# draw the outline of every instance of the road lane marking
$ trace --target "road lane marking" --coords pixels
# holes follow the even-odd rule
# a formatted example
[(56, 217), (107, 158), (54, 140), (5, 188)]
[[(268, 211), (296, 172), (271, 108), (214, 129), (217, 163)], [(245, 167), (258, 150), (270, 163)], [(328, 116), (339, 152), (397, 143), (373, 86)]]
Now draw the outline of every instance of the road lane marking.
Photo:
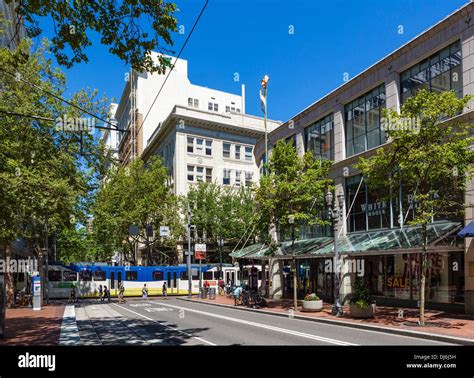
[[(215, 344), (199, 337), (194, 336), (178, 329), (167, 325), (160, 324), (160, 325), (173, 330), (177, 332), (185, 335), (212, 346), (216, 346), (218, 344)], [(114, 303), (114, 305), (125, 310), (130, 312), (141, 317), (153, 322), (157, 322), (157, 320), (151, 318), (122, 306), (119, 305)]]
[[(423, 339), (416, 335), (417, 331), (409, 331), (415, 333), (413, 336), (409, 335), (393, 334), (389, 334), (385, 331), (374, 330), (357, 328), (357, 331), (360, 332), (375, 333), (379, 335), (384, 335), (392, 337), (404, 338), (415, 339), (421, 341), (427, 340), (431, 343), (435, 344), (448, 345), (458, 345), (460, 344), (449, 343), (445, 341), (441, 341), (428, 339)], [(344, 321), (340, 321), (334, 320), (334, 321), (342, 324), (334, 324), (323, 322), (319, 323), (327, 327), (344, 327), (348, 328)], [(303, 315), (299, 315), (301, 318), (292, 318), (292, 321), (307, 322), (314, 324), (316, 322), (313, 320), (308, 318)], [(277, 314), (268, 310), (259, 310), (258, 312), (252, 311), (248, 311), (271, 317), (275, 317)], [(225, 305), (220, 307), (226, 310), (233, 310), (236, 309), (232, 306)], [(201, 303), (193, 301), (189, 301), (190, 303), (194, 303), (198, 305), (209, 306), (209, 305), (205, 303)], [(423, 344), (408, 344), (411, 345), (425, 345)], [(378, 345), (386, 345), (384, 344), (375, 344)], [(183, 311), (186, 308), (182, 307)], [(389, 344), (392, 345), (397, 345), (395, 344)], [(357, 327), (353, 327), (354, 329)]]
[(278, 332), (292, 335), (310, 339), (320, 341), (337, 345), (349, 346), (350, 345), (358, 345), (355, 344), (339, 340), (324, 337), (287, 329), (254, 322), (250, 321), (217, 314), (210, 313), (203, 311), (191, 309), (184, 307), (161, 303), (160, 305), (174, 308), (183, 309), (187, 311), (209, 316), (221, 319), (235, 322), (252, 326), (266, 329)]

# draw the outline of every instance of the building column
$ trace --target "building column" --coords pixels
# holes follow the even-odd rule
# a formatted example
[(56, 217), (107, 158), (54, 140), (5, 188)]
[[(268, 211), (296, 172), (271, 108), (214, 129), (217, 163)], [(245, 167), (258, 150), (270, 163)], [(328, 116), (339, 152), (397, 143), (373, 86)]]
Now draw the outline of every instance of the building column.
[[(470, 22), (470, 27), (464, 30), (461, 36), (462, 64), (463, 95), (474, 94), (474, 23)], [(464, 272), (465, 276), (465, 310), (466, 314), (474, 314), (474, 238), (465, 238)], [(466, 184), (465, 201), (465, 206), (474, 205), (474, 178)], [(467, 206), (465, 214), (465, 226), (474, 220), (474, 209)], [(474, 106), (474, 100), (471, 100), (469, 104), (471, 110)]]
[(338, 104), (334, 109), (334, 141), (335, 163), (336, 163), (345, 159), (346, 155), (345, 146), (345, 141), (344, 118), (344, 108), (343, 104)]
[[(474, 238), (465, 238), (465, 255), (464, 259), (465, 287), (465, 310), (466, 314), (474, 315)], [(465, 205), (474, 205), (474, 179), (471, 179), (466, 188), (465, 199)], [(465, 225), (467, 225), (474, 220), (474, 208), (468, 207), (465, 214)]]
[(385, 84), (386, 104), (386, 108), (394, 110), (398, 112), (400, 111), (400, 104), (399, 81), (399, 74), (396, 72), (392, 72), (385, 77)]
[(283, 273), (283, 260), (277, 259), (269, 259), (269, 276), (270, 280), (269, 291), (269, 298), (277, 300), (281, 299), (283, 295), (283, 279), (282, 281)]

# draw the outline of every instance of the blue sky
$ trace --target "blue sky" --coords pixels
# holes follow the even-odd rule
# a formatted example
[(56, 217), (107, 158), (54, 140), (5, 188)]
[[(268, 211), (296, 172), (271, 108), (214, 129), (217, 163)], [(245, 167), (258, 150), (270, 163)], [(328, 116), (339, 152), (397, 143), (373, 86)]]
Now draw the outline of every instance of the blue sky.
[[(189, 77), (192, 83), (238, 94), (242, 83), (246, 85), (247, 113), (261, 116), (258, 93), (261, 78), (267, 73), (270, 77), (268, 96), (268, 112), (269, 118), (285, 121), (343, 83), (343, 76), (345, 72), (351, 78), (469, 1), (466, 0), (342, 0), (211, 0), (181, 57), (188, 60)], [(87, 50), (90, 62), (77, 65), (70, 69), (64, 69), (67, 75), (69, 94), (83, 87), (95, 88), (110, 97), (120, 98), (124, 83), (124, 75), (129, 69), (94, 37), (94, 45)], [(177, 16), (179, 25), (183, 25), (188, 33), (206, 0), (174, 0), (180, 10)], [(175, 42), (174, 49), (177, 54), (185, 40), (187, 34), (181, 35), (177, 33), (172, 35)], [(234, 82), (234, 74), (239, 73), (240, 81)], [(45, 36), (51, 35), (45, 25)], [(399, 34), (400, 26), (404, 27), (403, 34)]]

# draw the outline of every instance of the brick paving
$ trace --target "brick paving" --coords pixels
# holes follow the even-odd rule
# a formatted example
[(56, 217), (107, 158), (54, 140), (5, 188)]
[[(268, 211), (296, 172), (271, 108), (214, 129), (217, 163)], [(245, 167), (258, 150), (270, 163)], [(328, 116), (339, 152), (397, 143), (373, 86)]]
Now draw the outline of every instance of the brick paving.
[(45, 346), (58, 345), (65, 306), (65, 303), (59, 302), (50, 302), (49, 306), (44, 306), (41, 310), (35, 311), (31, 308), (24, 307), (11, 309), (6, 309), (6, 316), (5, 339), (0, 340), (0, 346)]
[[(443, 335), (468, 339), (474, 339), (474, 316), (448, 313), (443, 311), (425, 310), (425, 321), (427, 325), (423, 327), (417, 326), (419, 309), (394, 307), (387, 307), (377, 306), (375, 318), (365, 319), (354, 319), (349, 316), (349, 306), (344, 306), (344, 317), (338, 317), (331, 315), (331, 304), (324, 303), (322, 311), (318, 312), (305, 312), (301, 311), (301, 301), (298, 301), (298, 311), (294, 311), (295, 315), (326, 319), (384, 327)], [(268, 306), (262, 308), (263, 311), (272, 311), (282, 313), (289, 313), (293, 308), (293, 299), (285, 300), (276, 301), (268, 300)], [(234, 302), (233, 297), (229, 297), (217, 295), (215, 300), (196, 298), (192, 300), (210, 302), (217, 304), (229, 306), (234, 306)], [(399, 318), (399, 310), (403, 310), (403, 318)]]

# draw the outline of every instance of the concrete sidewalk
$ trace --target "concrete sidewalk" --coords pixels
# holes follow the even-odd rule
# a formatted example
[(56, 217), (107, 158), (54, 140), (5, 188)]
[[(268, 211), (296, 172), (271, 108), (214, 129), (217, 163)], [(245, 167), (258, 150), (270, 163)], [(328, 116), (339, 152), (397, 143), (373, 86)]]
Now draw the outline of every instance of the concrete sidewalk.
[(59, 343), (64, 312), (66, 305), (62, 302), (53, 302), (39, 310), (35, 311), (31, 308), (25, 307), (10, 309), (6, 309), (6, 316), (5, 339), (0, 340), (0, 346), (45, 346), (58, 345)]
[(270, 313), (275, 315), (286, 316), (336, 324), (378, 330), (391, 333), (408, 334), (428, 338), (436, 338), (440, 340), (450, 338), (456, 339), (464, 344), (474, 344), (474, 316), (459, 314), (450, 314), (442, 311), (426, 310), (426, 327), (417, 326), (418, 316), (418, 309), (407, 308), (377, 307), (375, 319), (354, 319), (349, 316), (349, 307), (344, 305), (344, 317), (338, 317), (331, 315), (331, 304), (325, 303), (322, 312), (302, 312), (301, 307), (302, 301), (298, 301), (298, 311), (293, 310), (293, 300), (268, 301), (268, 306), (260, 309), (252, 309), (242, 306), (234, 306), (233, 297), (229, 297), (217, 295), (215, 300), (203, 299), (195, 297), (191, 299), (185, 298), (180, 299), (209, 304), (229, 307), (252, 311)]

